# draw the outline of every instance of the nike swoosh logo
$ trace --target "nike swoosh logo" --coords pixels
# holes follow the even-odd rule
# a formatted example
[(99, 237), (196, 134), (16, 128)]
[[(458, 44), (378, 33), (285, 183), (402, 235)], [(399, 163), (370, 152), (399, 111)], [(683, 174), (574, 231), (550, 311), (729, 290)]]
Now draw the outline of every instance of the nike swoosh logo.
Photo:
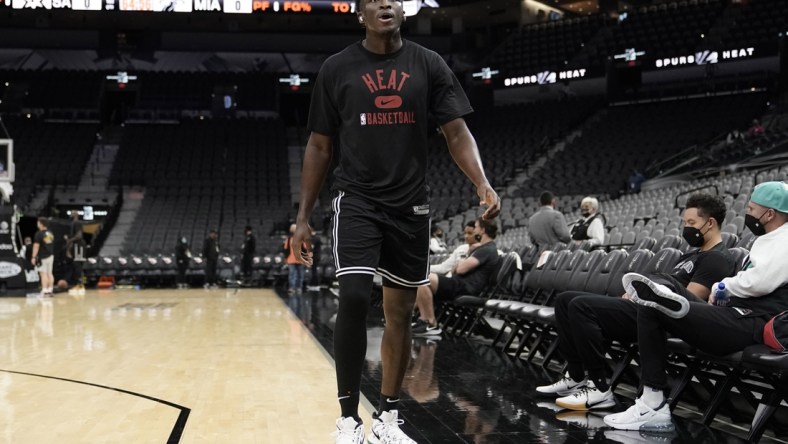
[(394, 399), (388, 398), (385, 400), (389, 403), (393, 403), (398, 402), (401, 400), (398, 398)]
[(586, 406), (586, 408), (590, 409), (590, 408), (599, 404), (605, 401), (603, 400), (601, 401), (600, 401), (590, 404), (589, 403), (587, 400), (585, 404)]
[(380, 109), (395, 109), (401, 107), (403, 102), (401, 97), (394, 95), (390, 96), (379, 96), (375, 98), (375, 106)]

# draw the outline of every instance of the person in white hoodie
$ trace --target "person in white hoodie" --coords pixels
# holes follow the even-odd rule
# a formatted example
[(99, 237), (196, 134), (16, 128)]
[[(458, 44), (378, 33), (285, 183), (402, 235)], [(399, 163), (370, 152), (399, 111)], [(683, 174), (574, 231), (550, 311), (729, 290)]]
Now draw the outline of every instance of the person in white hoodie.
[[(763, 328), (770, 318), (788, 309), (788, 233), (788, 185), (784, 182), (766, 182), (755, 187), (748, 203), (745, 224), (755, 234), (759, 236), (737, 274), (722, 280), (725, 285), (724, 304), (718, 297), (715, 284), (708, 302), (681, 302), (672, 295), (655, 286), (637, 287), (642, 296), (637, 316), (639, 350), (641, 359), (643, 394), (635, 400), (635, 404), (624, 412), (605, 416), (604, 421), (609, 426), (620, 430), (668, 431), (674, 428), (664, 390), (668, 388), (666, 375), (667, 357), (666, 334), (680, 338), (698, 349), (717, 355), (726, 355), (763, 342)], [(689, 304), (688, 310), (678, 308), (684, 304)]]
[(469, 221), (465, 226), (463, 236), (465, 242), (455, 248), (448, 258), (447, 258), (441, 263), (430, 265), (430, 272), (440, 275), (450, 275), (456, 264), (463, 259), (467, 258), (471, 251), (471, 246), (478, 246), (478, 241), (475, 234), (475, 220), (473, 221)]

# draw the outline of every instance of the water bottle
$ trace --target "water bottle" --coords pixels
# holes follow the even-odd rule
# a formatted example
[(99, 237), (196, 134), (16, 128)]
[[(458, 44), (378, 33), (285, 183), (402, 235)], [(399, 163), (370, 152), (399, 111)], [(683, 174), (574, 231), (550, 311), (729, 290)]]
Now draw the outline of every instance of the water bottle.
[(719, 282), (715, 291), (715, 305), (722, 306), (726, 306), (728, 303), (728, 298), (726, 288), (724, 282)]

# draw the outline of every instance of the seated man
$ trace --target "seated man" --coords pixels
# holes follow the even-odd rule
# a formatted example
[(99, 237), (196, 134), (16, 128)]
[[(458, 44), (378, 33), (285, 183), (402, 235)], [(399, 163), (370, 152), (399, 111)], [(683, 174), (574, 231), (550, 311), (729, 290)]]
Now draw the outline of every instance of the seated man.
[(498, 251), (494, 240), (497, 235), (498, 228), (495, 220), (485, 220), (480, 218), (475, 221), (474, 236), (479, 243), (469, 247), (470, 256), (458, 262), (452, 271), (452, 277), (441, 276), (431, 272), (429, 278), (430, 284), (418, 288), (416, 302), (420, 318), (412, 330), (412, 336), (428, 336), (441, 334), (441, 330), (438, 326), (434, 311), (434, 298), (441, 300), (452, 300), (461, 295), (468, 294), (479, 294), (489, 282), (491, 276), (496, 272), (499, 261)]
[(431, 235), (429, 248), (431, 254), (436, 254), (445, 253), (447, 250), (446, 245), (442, 238), (443, 236), (443, 231), (441, 227), (437, 225), (433, 225), (431, 231)]
[[(568, 363), (567, 375), (553, 384), (537, 387), (539, 393), (562, 396), (555, 401), (561, 407), (576, 410), (603, 409), (615, 406), (615, 401), (607, 377), (605, 339), (628, 343), (636, 342), (638, 338), (637, 305), (630, 300), (628, 293), (619, 298), (579, 292), (564, 292), (558, 296), (555, 305), (559, 345), (559, 350)], [(703, 301), (707, 299), (714, 283), (734, 273), (736, 264), (722, 242), (720, 229), (726, 214), (726, 207), (722, 197), (706, 194), (694, 194), (688, 200), (683, 215), (684, 229), (683, 236), (693, 248), (681, 257), (670, 273), (653, 273), (648, 276), (659, 281), (689, 299)]]
[(477, 243), (475, 232), (475, 221), (468, 221), (464, 229), (464, 243), (455, 248), (448, 258), (439, 264), (430, 265), (430, 272), (440, 275), (450, 275), (456, 264), (463, 259), (468, 258), (470, 247)]
[[(667, 387), (666, 367), (667, 363), (666, 333), (670, 334), (703, 351), (722, 356), (762, 342), (764, 326), (770, 318), (788, 309), (788, 235), (788, 184), (781, 182), (766, 182), (755, 187), (748, 203), (745, 224), (755, 234), (760, 236), (753, 244), (752, 249), (741, 270), (735, 276), (722, 279), (729, 300), (726, 306), (713, 305), (716, 295), (711, 297), (708, 303), (690, 302), (686, 316), (675, 318), (653, 307), (639, 305), (637, 312), (638, 341), (641, 359), (643, 394), (635, 400), (634, 405), (624, 412), (604, 417), (606, 425), (623, 430), (673, 430), (671, 414), (663, 392)], [(641, 292), (648, 293), (651, 289), (642, 286), (636, 290), (643, 300), (658, 301), (664, 299), (657, 295), (642, 296)], [(665, 299), (668, 303), (665, 308), (670, 309), (671, 299)]]
[(582, 242), (586, 240), (593, 246), (604, 245), (605, 227), (606, 220), (604, 215), (599, 212), (599, 203), (597, 199), (592, 197), (586, 197), (582, 199), (580, 207), (582, 218), (573, 225), (570, 232), (572, 240), (576, 242)]

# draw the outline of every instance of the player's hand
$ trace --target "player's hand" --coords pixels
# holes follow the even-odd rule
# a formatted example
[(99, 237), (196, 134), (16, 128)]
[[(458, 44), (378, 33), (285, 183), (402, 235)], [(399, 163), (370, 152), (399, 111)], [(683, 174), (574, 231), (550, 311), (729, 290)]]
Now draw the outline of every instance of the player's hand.
[(486, 183), (477, 188), (477, 194), (480, 200), (480, 205), (488, 207), (482, 216), (484, 220), (493, 219), (500, 213), (501, 202), (499, 197), (489, 183)]
[(294, 232), (290, 247), (291, 248), (295, 259), (300, 263), (311, 267), (313, 263), (311, 237), (312, 229), (307, 223), (297, 223), (295, 232)]

